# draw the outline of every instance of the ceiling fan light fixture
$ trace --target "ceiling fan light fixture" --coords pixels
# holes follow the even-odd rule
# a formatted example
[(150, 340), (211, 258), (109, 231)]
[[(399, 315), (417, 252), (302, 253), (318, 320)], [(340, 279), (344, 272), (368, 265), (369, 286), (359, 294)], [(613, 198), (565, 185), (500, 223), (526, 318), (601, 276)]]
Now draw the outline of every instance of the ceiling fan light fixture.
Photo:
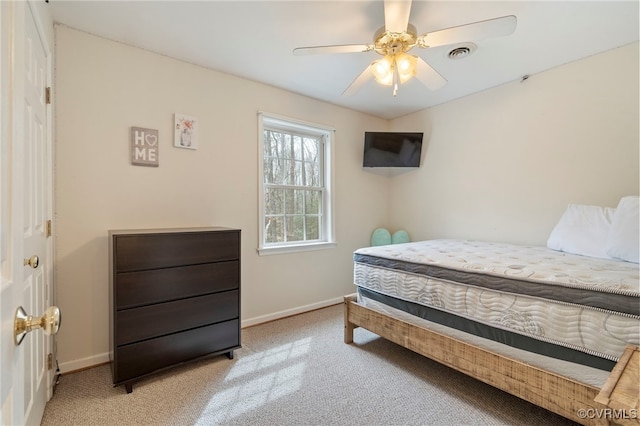
[(482, 40), (487, 38), (507, 36), (515, 31), (518, 17), (511, 15), (474, 22), (418, 35), (416, 27), (409, 23), (411, 1), (384, 0), (384, 25), (375, 32), (373, 44), (334, 45), (296, 48), (293, 54), (302, 55), (317, 53), (336, 53), (369, 52), (374, 51), (383, 58), (369, 64), (347, 88), (342, 95), (352, 95), (368, 80), (373, 76), (378, 84), (393, 87), (394, 97), (397, 93), (398, 86), (415, 77), (430, 90), (436, 90), (447, 84), (447, 80), (435, 69), (420, 57), (408, 54), (415, 46), (424, 49), (442, 46), (453, 46), (445, 52), (445, 57), (452, 60), (464, 58), (472, 54), (478, 46), (465, 40)]
[(376, 82), (383, 85), (387, 86), (391, 86), (393, 82), (394, 66), (394, 62), (392, 57), (388, 56), (384, 56), (383, 58), (375, 61), (371, 63), (370, 69), (373, 75)]
[(395, 60), (397, 67), (398, 74), (401, 84), (404, 83), (416, 75), (417, 56), (411, 55), (403, 52), (396, 55)]
[[(382, 85), (389, 86), (399, 82), (401, 84), (406, 82), (416, 75), (417, 58), (415, 55), (411, 55), (401, 52), (395, 55), (387, 55), (371, 64), (370, 69), (374, 77), (375, 81)], [(397, 79), (399, 81), (394, 81), (394, 74)]]

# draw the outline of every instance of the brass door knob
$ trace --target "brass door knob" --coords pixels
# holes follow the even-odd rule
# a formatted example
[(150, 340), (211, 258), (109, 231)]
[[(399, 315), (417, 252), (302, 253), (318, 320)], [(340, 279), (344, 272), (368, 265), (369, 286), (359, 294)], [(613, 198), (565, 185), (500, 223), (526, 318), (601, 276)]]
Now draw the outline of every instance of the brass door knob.
[(36, 269), (39, 265), (39, 257), (36, 255), (34, 255), (27, 259), (24, 259), (24, 263), (23, 261), (24, 266), (28, 266), (27, 265), (34, 269)]
[(41, 328), (46, 335), (53, 335), (57, 333), (59, 329), (61, 320), (61, 314), (59, 308), (55, 306), (48, 307), (42, 316), (34, 318), (33, 316), (28, 315), (21, 305), (16, 311), (14, 322), (14, 342), (16, 346), (20, 345), (27, 333), (35, 329)]

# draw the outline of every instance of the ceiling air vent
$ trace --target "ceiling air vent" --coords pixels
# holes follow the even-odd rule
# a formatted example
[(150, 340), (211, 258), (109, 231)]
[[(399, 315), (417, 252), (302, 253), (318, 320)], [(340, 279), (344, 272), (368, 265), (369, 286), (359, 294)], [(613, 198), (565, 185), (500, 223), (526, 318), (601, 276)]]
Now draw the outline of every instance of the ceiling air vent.
[(449, 59), (455, 60), (464, 58), (470, 55), (476, 50), (477, 46), (472, 43), (467, 43), (462, 45), (459, 45), (450, 50), (447, 55)]

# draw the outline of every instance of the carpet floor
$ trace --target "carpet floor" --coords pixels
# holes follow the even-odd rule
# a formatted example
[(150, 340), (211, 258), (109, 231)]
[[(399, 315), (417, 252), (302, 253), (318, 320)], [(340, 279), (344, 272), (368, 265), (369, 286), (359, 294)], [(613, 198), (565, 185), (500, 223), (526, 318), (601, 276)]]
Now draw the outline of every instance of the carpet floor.
[(224, 355), (184, 365), (149, 377), (133, 385), (133, 393), (127, 395), (123, 387), (113, 387), (108, 365), (62, 376), (53, 397), (46, 406), (42, 425), (384, 425), (576, 425), (570, 421), (405, 349), (363, 329), (355, 329), (354, 344), (343, 344), (343, 319), (342, 304), (244, 329), (242, 333), (242, 348), (235, 351), (235, 359), (229, 360)]

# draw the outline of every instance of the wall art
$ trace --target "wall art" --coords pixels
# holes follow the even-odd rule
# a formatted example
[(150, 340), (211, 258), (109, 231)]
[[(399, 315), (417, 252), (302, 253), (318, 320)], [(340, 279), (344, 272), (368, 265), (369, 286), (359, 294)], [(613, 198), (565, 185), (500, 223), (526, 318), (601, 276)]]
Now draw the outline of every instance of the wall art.
[(159, 145), (158, 130), (136, 127), (131, 127), (131, 162), (133, 165), (153, 167), (159, 167)]
[(198, 140), (197, 141), (198, 122), (195, 117), (175, 113), (175, 118), (174, 129), (175, 133), (174, 138), (174, 146), (181, 148), (196, 149)]

